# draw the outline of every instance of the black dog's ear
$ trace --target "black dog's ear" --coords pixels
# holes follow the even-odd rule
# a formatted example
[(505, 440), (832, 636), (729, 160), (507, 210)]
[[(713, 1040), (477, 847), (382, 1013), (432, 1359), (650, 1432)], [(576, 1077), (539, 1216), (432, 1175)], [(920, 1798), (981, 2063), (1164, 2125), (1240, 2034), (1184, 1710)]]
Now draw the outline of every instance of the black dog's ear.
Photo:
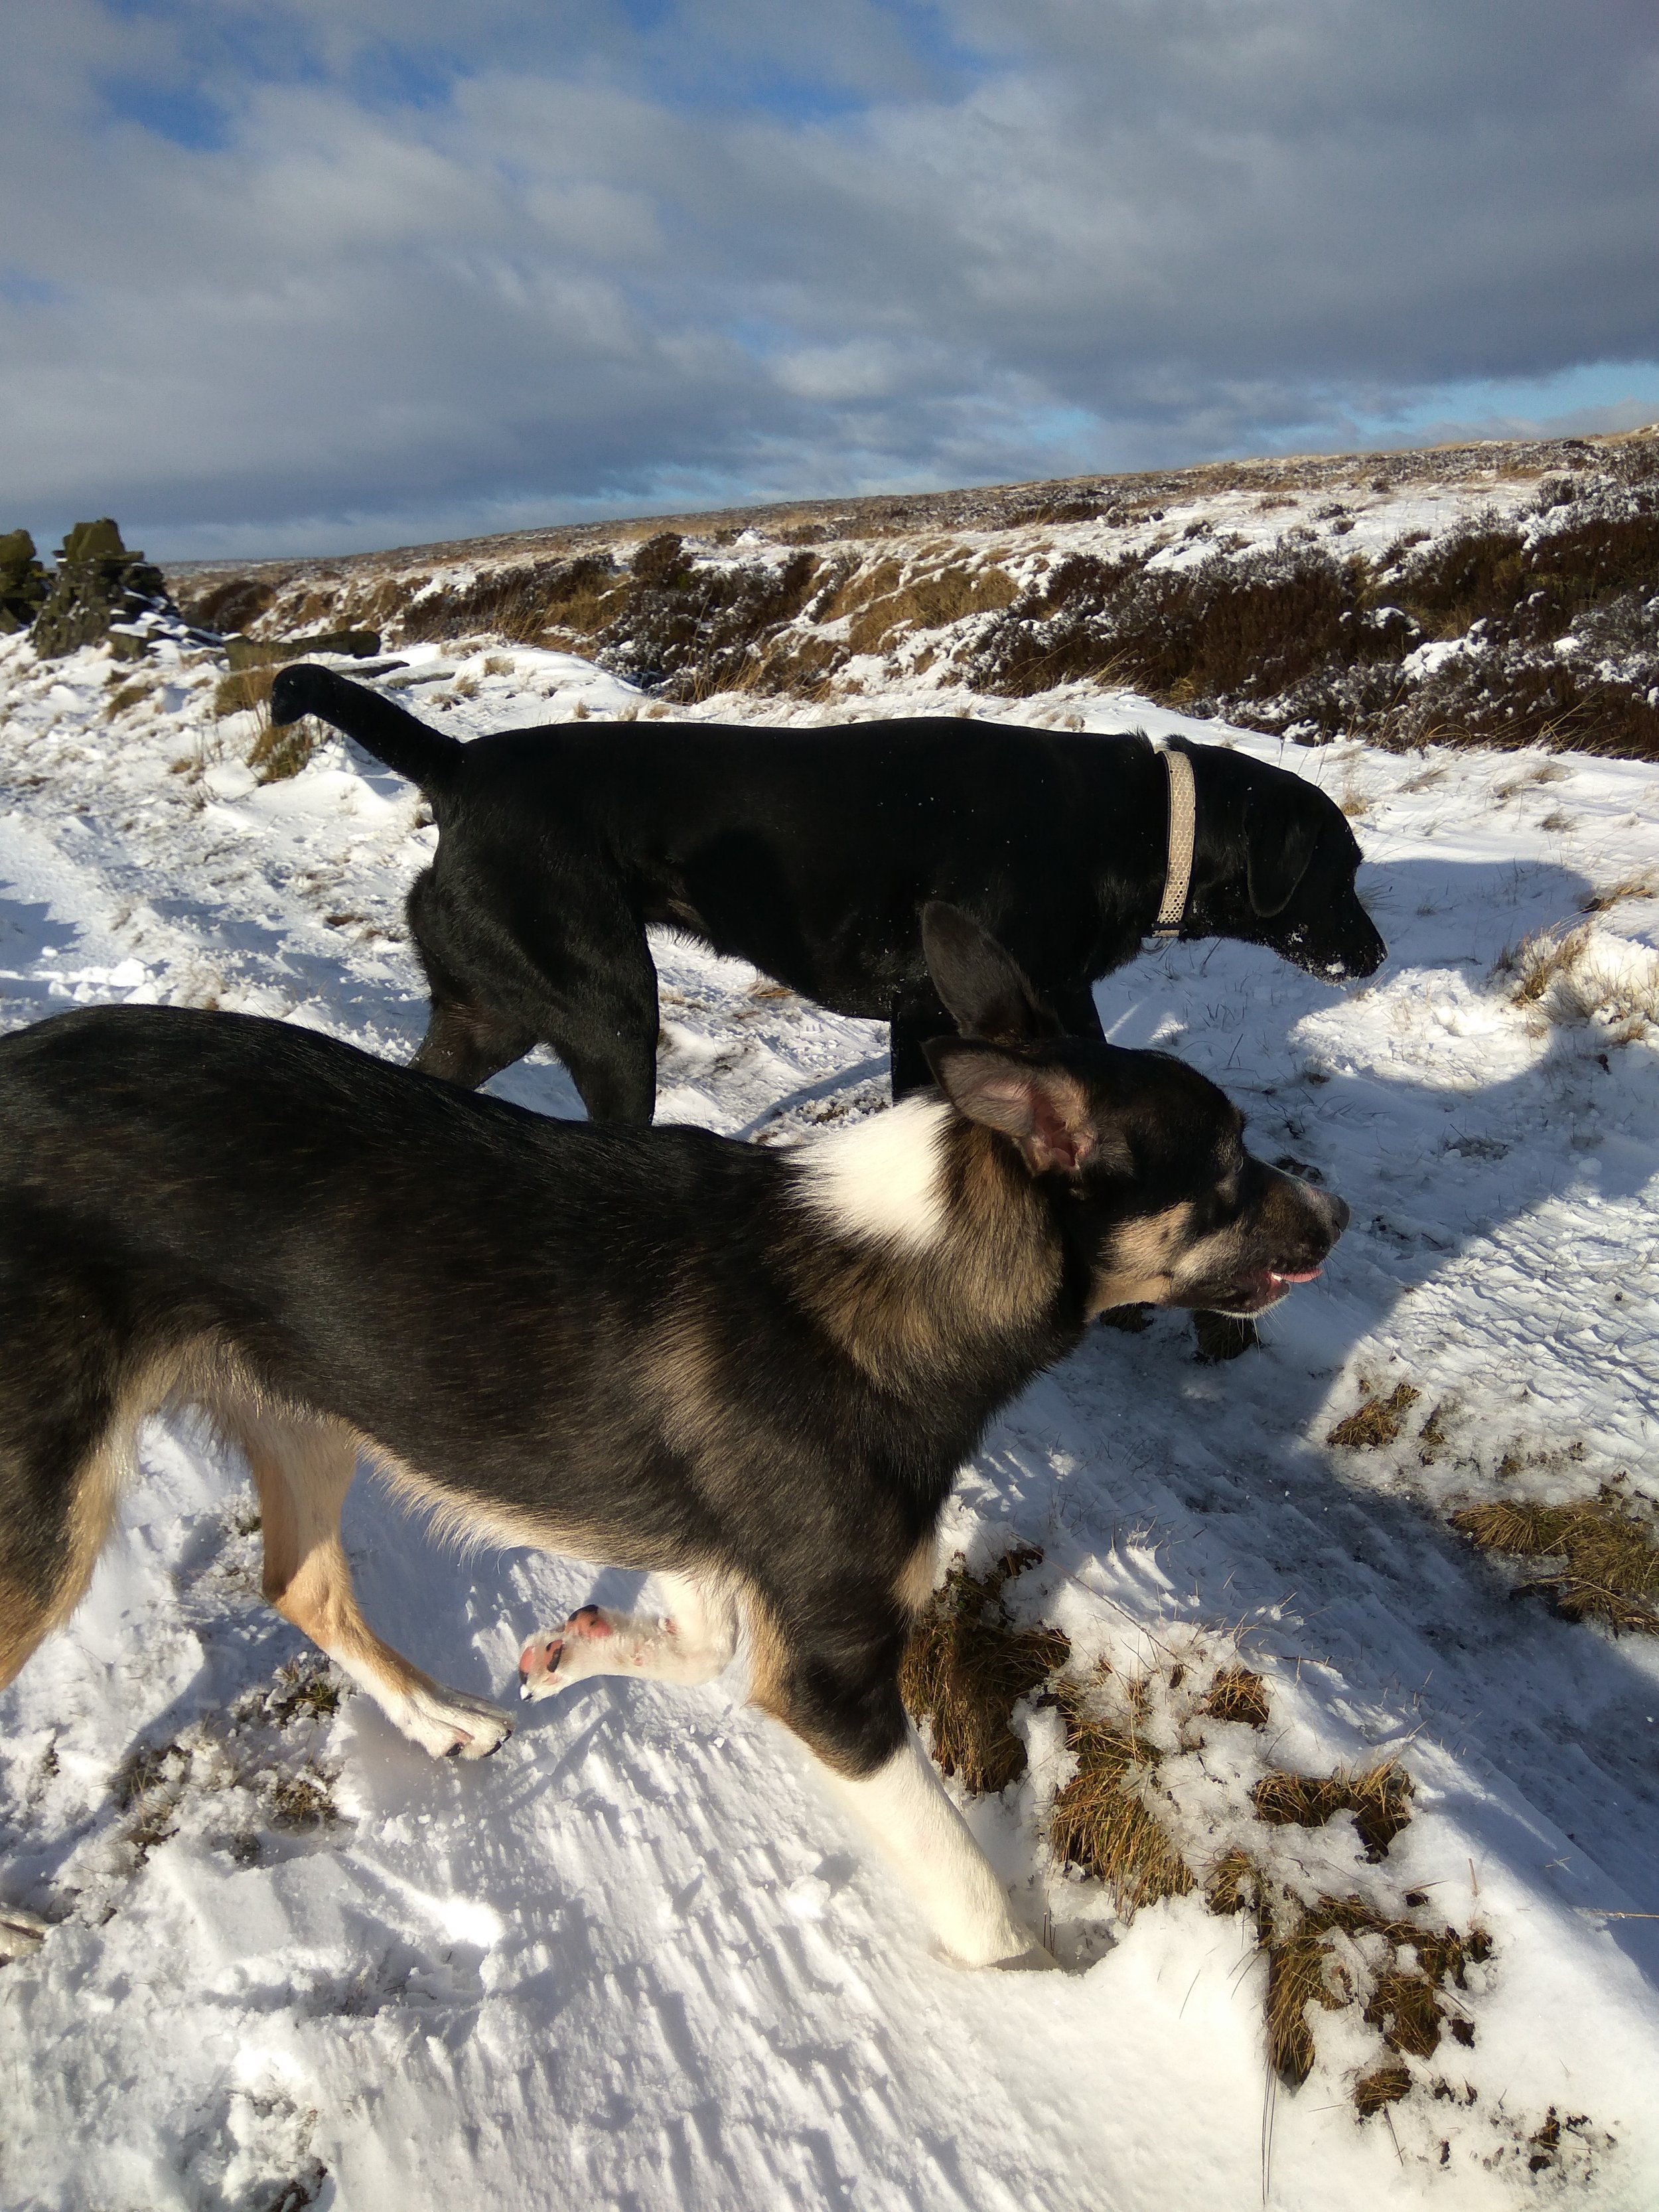
[(1277, 915), (1288, 903), (1311, 863), (1324, 825), (1317, 792), (1297, 793), (1289, 805), (1281, 792), (1267, 789), (1251, 793), (1245, 812), (1247, 883), (1251, 906), (1263, 918)]
[(963, 1036), (1010, 1046), (1064, 1033), (1055, 1014), (1038, 998), (1018, 963), (981, 926), (960, 908), (938, 900), (927, 902), (921, 914), (923, 951), (936, 989)]
[(1068, 1069), (1053, 1063), (1024, 1060), (970, 1041), (948, 1038), (930, 1042), (922, 1048), (941, 1090), (963, 1115), (1013, 1139), (1033, 1175), (1055, 1169), (1074, 1176), (1089, 1158), (1127, 1172), (1129, 1154), (1121, 1138), (1095, 1117), (1085, 1085)]

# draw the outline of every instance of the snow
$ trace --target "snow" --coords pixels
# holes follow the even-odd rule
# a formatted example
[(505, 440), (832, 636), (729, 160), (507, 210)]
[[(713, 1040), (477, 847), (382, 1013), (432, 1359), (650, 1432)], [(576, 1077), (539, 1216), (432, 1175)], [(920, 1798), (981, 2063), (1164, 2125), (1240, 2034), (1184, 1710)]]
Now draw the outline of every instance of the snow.
[[(1256, 1150), (1315, 1168), (1354, 1210), (1328, 1274), (1273, 1315), (1264, 1351), (1205, 1368), (1180, 1317), (1091, 1340), (996, 1424), (951, 1504), (946, 1546), (981, 1565), (1021, 1540), (1045, 1557), (1010, 1588), (1023, 1616), (1065, 1628), (1078, 1666), (1147, 1670), (1173, 1832), (1200, 1868), (1239, 1831), (1260, 1775), (1401, 1757), (1414, 1780), (1413, 1819), (1372, 1865), (1349, 1819), (1269, 1832), (1285, 1881), (1399, 1911), (1408, 1889), (1494, 1944), (1461, 1997), (1477, 2039), (1443, 2045), (1387, 2118), (1357, 2119), (1351, 2083), (1383, 2054), (1352, 2008), (1311, 2014), (1320, 2063), (1302, 2092), (1269, 2094), (1250, 1929), (1188, 1895), (1121, 1919), (1099, 1889), (1048, 1861), (1039, 1827), (1070, 1760), (1052, 1709), (1026, 1712), (1027, 1777), (966, 1813), (1033, 1926), (1048, 1914), (1066, 1974), (971, 1976), (933, 1955), (916, 1914), (780, 1730), (742, 1704), (739, 1674), (699, 1691), (599, 1679), (531, 1708), (503, 1753), (478, 1768), (425, 1759), (359, 1696), (313, 1711), (301, 1641), (260, 1603), (246, 1485), (193, 1422), (158, 1425), (88, 1600), (0, 1698), (0, 1900), (55, 1923), (43, 1948), (0, 1970), (0, 2205), (254, 2212), (283, 2203), (834, 2207), (1205, 2212), (1216, 2206), (1500, 2205), (1535, 2192), (1632, 2209), (1659, 2199), (1659, 1644), (1557, 1621), (1446, 1527), (1449, 1508), (1490, 1496), (1655, 1498), (1657, 1057), (1643, 1015), (1659, 973), (1659, 899), (1627, 896), (1589, 915), (1579, 993), (1518, 1004), (1500, 956), (1534, 932), (1582, 925), (1587, 896), (1659, 873), (1653, 767), (1570, 757), (1285, 746), (1081, 686), (1006, 708), (887, 685), (859, 714), (969, 707), (1011, 720), (1188, 732), (1291, 764), (1348, 806), (1368, 855), (1362, 886), (1392, 950), (1370, 984), (1340, 994), (1249, 947), (1200, 944), (1150, 953), (1098, 991), (1114, 1037), (1176, 1049), (1223, 1082), (1247, 1111)], [(46, 668), (13, 639), (0, 643), (0, 1026), (92, 1001), (212, 1005), (285, 1017), (401, 1059), (424, 1023), (400, 900), (434, 842), (409, 787), (334, 740), (291, 782), (259, 787), (242, 765), (252, 722), (212, 719), (213, 665), (163, 646), (149, 696), (107, 715), (109, 663), (91, 650)], [(882, 1103), (883, 1032), (764, 992), (753, 971), (665, 938), (662, 1117), (785, 1141)], [(469, 1692), (502, 1694), (523, 1637), (583, 1601), (632, 1603), (637, 1576), (514, 1551), (457, 1559), (366, 1484), (349, 1506), (346, 1536), (368, 1617), (416, 1661)], [(508, 673), (455, 644), (410, 650), (403, 696), (461, 735), (526, 720), (659, 711), (629, 687), (573, 656), (514, 649)], [(1171, 1666), (1212, 1667), (1240, 1649), (1268, 1683), (1272, 1723), (1182, 1740)], [(1332, 1423), (1401, 1379), (1422, 1393), (1395, 1448), (1328, 1449)], [(540, 1054), (493, 1087), (544, 1112), (578, 1110), (563, 1072)], [(726, 697), (679, 717), (807, 720), (828, 711)], [(1550, 2110), (1583, 2119), (1535, 2175), (1529, 2145)], [(113, 1781), (143, 1751), (155, 1778), (124, 1808)], [(289, 1814), (307, 1790), (336, 1817), (307, 1826)]]

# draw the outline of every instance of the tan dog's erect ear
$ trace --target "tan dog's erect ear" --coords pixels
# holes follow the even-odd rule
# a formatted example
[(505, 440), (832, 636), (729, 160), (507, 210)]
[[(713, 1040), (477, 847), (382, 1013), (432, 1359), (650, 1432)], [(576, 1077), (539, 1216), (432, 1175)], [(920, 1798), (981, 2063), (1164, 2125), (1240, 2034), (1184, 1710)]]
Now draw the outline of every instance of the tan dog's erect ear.
[(1031, 1064), (967, 1041), (943, 1039), (923, 1047), (937, 1082), (963, 1115), (1013, 1139), (1033, 1175), (1054, 1170), (1075, 1175), (1091, 1157), (1098, 1160), (1109, 1147), (1115, 1155), (1123, 1149), (1091, 1116), (1087, 1089), (1069, 1070), (1056, 1065)]
[(963, 1036), (1007, 1046), (1064, 1034), (1060, 1019), (1038, 997), (1018, 965), (997, 941), (965, 912), (943, 901), (930, 901), (923, 908), (921, 921), (923, 949), (933, 984)]

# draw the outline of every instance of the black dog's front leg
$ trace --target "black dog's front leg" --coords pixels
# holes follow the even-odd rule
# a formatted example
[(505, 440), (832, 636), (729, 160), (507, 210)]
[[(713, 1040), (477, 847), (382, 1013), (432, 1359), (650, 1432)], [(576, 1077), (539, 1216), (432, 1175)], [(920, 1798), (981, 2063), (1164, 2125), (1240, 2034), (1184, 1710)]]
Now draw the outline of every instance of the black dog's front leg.
[(932, 1085), (934, 1079), (921, 1048), (929, 1041), (956, 1035), (957, 1025), (929, 983), (905, 987), (895, 995), (890, 1018), (890, 1067), (893, 1102)]
[[(894, 1102), (930, 1086), (934, 1080), (921, 1048), (929, 1041), (955, 1034), (957, 1026), (929, 982), (903, 987), (894, 997), (890, 1019), (890, 1066)], [(1039, 988), (1042, 997), (1053, 1007), (1066, 1033), (1083, 1036), (1101, 1036), (1103, 1033), (1090, 985), (1071, 988)]]

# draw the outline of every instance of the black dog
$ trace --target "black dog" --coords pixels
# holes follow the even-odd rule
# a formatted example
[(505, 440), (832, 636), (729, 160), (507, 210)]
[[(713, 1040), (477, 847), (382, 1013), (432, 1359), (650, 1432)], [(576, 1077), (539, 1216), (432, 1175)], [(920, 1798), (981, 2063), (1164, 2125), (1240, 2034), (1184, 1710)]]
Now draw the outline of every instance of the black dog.
[(73, 1012), (0, 1041), (0, 1686), (82, 1597), (147, 1414), (171, 1401), (203, 1406), (247, 1457), (262, 1504), (265, 1595), (428, 1750), (479, 1758), (510, 1733), (505, 1712), (428, 1679), (374, 1634), (357, 1609), (338, 1530), (360, 1453), (452, 1529), (652, 1571), (668, 1578), (668, 1620), (583, 1608), (524, 1651), (521, 1694), (537, 1698), (597, 1671), (698, 1682), (719, 1674), (746, 1626), (753, 1698), (802, 1738), (919, 1890), (946, 1946), (975, 1964), (1016, 1960), (1031, 1946), (907, 1724), (896, 1682), (901, 1650), (933, 1583), (935, 1527), (957, 1470), (995, 1410), (1078, 1342), (1093, 1310), (1135, 1300), (1256, 1312), (1316, 1271), (1347, 1218), (1343, 1204), (1249, 1158), (1224, 1095), (1172, 1058), (1062, 1036), (1009, 959), (963, 915), (932, 908), (924, 927), (932, 974), (963, 1034), (927, 1048), (941, 1091), (790, 1152), (744, 1146), (694, 1128), (633, 1129), (550, 1121), (402, 1070), (315, 1035), (251, 1017), (134, 1007)]
[[(1322, 976), (1367, 975), (1386, 950), (1353, 890), (1359, 848), (1337, 806), (1302, 779), (1221, 747), (1176, 748), (1173, 770), (1142, 736), (1060, 735), (941, 718), (787, 731), (708, 726), (562, 724), (457, 742), (376, 693), (313, 665), (278, 674), (270, 708), (279, 722), (316, 714), (422, 788), (440, 827), (439, 850), (409, 895), (409, 922), (434, 1003), (416, 1066), (471, 1088), (543, 1042), (559, 1054), (594, 1120), (648, 1122), (654, 1110), (658, 1003), (647, 925), (677, 926), (836, 1012), (890, 1022), (895, 1097), (928, 1082), (921, 1045), (949, 1024), (923, 961), (919, 915), (930, 897), (960, 905), (1006, 945), (1075, 1034), (1100, 1033), (1090, 985), (1128, 959), (1165, 912), (1168, 933), (1261, 942)], [(1196, 836), (1181, 836), (1178, 805), (1188, 761), (1196, 796)]]

